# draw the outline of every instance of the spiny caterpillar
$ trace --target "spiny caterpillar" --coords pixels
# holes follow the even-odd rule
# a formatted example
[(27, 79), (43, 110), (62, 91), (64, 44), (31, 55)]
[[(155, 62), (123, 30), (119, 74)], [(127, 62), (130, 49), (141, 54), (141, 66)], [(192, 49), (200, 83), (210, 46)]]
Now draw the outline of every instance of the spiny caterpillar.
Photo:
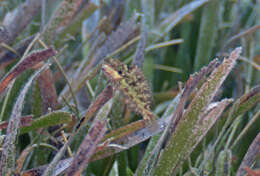
[(135, 111), (143, 116), (144, 120), (151, 121), (155, 118), (153, 114), (150, 110), (150, 106), (152, 101), (152, 94), (149, 86), (148, 83), (140, 69), (136, 66), (135, 65), (127, 66), (127, 65), (120, 62), (119, 60), (115, 59), (106, 59), (102, 67), (102, 71), (103, 70), (105, 74), (111, 82), (113, 86), (117, 89), (125, 96), (125, 100), (128, 107), (134, 111)]

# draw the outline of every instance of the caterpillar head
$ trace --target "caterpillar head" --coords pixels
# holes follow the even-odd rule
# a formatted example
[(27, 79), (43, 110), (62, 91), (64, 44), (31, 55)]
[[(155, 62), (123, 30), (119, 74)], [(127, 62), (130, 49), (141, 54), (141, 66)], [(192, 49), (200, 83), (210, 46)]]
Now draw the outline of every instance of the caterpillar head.
[(114, 59), (106, 59), (102, 67), (102, 69), (110, 81), (117, 81), (122, 80), (125, 76), (126, 78), (127, 72), (128, 74), (128, 69), (127, 65), (124, 64), (119, 61), (120, 60)]

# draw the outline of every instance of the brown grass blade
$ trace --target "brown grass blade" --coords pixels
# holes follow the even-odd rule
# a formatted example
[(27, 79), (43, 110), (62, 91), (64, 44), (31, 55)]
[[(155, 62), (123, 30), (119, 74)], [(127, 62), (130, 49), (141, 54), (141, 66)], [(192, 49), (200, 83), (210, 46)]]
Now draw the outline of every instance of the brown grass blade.
[(58, 105), (56, 90), (54, 84), (52, 73), (50, 69), (48, 68), (39, 75), (38, 79), (39, 87), (40, 89), (43, 102), (42, 112), (44, 113), (44, 114), (48, 112), (48, 108), (51, 108), (52, 110), (56, 110)]
[(77, 153), (72, 162), (72, 163), (68, 169), (67, 173), (66, 174), (67, 176), (78, 175), (83, 172), (92, 155), (94, 154), (97, 147), (104, 135), (107, 130), (106, 123), (107, 122), (103, 120), (99, 120), (95, 122), (92, 127), (89, 131), (87, 135), (81, 144)]
[(13, 69), (1, 80), (0, 85), (0, 94), (1, 94), (12, 80), (25, 71), (30, 68), (34, 66), (40, 62), (43, 61), (56, 54), (56, 52), (53, 48), (49, 48), (44, 50), (32, 52), (31, 54), (21, 61), (15, 65)]
[(80, 121), (76, 128), (78, 129), (80, 128), (91, 119), (100, 108), (113, 97), (113, 89), (110, 85), (106, 87), (93, 103), (89, 106), (88, 110), (85, 115)]

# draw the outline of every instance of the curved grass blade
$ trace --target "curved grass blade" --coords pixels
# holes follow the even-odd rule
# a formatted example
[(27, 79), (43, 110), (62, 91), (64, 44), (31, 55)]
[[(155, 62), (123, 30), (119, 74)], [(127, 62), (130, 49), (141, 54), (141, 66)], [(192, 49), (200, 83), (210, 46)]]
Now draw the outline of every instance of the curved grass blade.
[[(86, 165), (95, 151), (97, 147), (103, 136), (104, 136), (107, 129), (106, 124), (106, 119), (111, 109), (113, 101), (113, 99), (112, 99), (106, 103), (99, 111), (88, 133), (83, 141), (80, 146), (77, 153), (74, 158), (72, 162), (72, 163), (68, 169), (67, 174), (68, 175), (80, 174), (84, 169)], [(52, 166), (54, 166), (58, 163), (55, 164), (55, 163), (45, 171), (43, 175), (49, 175), (53, 170)]]
[(239, 168), (236, 174), (236, 176), (242, 176), (246, 175), (246, 172), (245, 167), (248, 166), (246, 167), (251, 167), (257, 158), (259, 158), (260, 154), (259, 152), (260, 150), (260, 133), (258, 133), (258, 134), (250, 146), (244, 158), (243, 159), (242, 163), (241, 163)]
[(20, 119), (24, 102), (25, 96), (32, 82), (41, 72), (45, 70), (47, 66), (45, 65), (31, 77), (24, 87), (20, 93), (14, 106), (12, 111), (11, 118), (10, 118), (7, 130), (7, 134), (3, 148), (3, 150), (0, 163), (0, 173), (3, 175), (9, 175), (14, 171), (15, 167), (15, 159), (16, 153), (15, 146), (15, 142), (19, 131), (21, 119)]

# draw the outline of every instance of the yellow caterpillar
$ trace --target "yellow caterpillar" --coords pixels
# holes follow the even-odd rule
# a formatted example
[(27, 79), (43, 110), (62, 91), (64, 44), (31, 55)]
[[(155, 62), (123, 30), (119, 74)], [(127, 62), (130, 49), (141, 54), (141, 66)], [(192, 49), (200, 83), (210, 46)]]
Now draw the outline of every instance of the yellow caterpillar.
[(144, 119), (144, 120), (151, 121), (155, 118), (153, 114), (150, 110), (150, 106), (152, 101), (152, 94), (149, 86), (148, 83), (140, 69), (136, 66), (134, 65), (128, 66), (125, 64), (116, 59), (106, 59), (102, 67), (102, 69), (112, 84), (115, 89), (117, 89), (124, 95), (127, 106), (134, 111), (142, 115)]

